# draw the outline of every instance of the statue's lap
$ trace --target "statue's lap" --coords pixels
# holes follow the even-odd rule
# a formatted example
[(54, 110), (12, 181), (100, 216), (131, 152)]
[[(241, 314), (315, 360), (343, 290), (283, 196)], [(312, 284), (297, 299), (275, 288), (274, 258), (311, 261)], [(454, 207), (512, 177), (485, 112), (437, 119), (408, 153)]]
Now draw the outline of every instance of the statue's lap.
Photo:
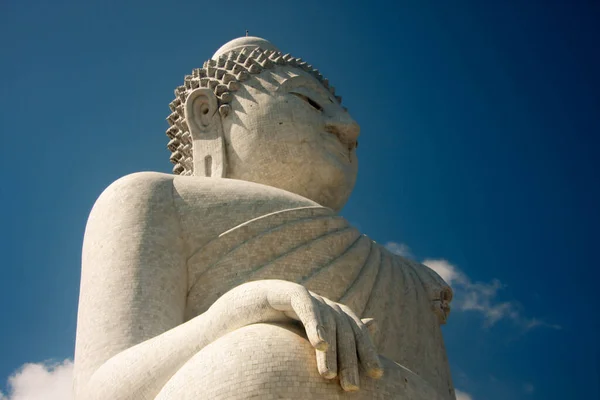
[(429, 385), (412, 372), (387, 359), (382, 359), (385, 370), (384, 377), (378, 381), (361, 374), (360, 392), (347, 393), (342, 390), (337, 379), (327, 380), (320, 376), (317, 370), (315, 352), (303, 335), (296, 327), (265, 324), (255, 324), (243, 328), (224, 336), (203, 349), (185, 364), (171, 379), (156, 398), (161, 400), (238, 399), (260, 398), (267, 399), (381, 399), (435, 400), (439, 397)]

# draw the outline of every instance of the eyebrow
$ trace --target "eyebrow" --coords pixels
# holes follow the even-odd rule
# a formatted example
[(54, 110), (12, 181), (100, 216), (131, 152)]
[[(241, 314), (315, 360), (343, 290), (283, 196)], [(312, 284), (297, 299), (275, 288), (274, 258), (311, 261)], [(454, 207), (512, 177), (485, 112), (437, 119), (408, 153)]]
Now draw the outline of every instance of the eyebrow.
[(290, 90), (301, 86), (305, 87), (309, 89), (313, 89), (326, 98), (327, 100), (332, 101), (332, 97), (330, 92), (323, 87), (320, 83), (316, 82), (310, 78), (301, 75), (297, 75), (289, 78), (284, 81), (276, 91), (285, 90), (290, 91)]

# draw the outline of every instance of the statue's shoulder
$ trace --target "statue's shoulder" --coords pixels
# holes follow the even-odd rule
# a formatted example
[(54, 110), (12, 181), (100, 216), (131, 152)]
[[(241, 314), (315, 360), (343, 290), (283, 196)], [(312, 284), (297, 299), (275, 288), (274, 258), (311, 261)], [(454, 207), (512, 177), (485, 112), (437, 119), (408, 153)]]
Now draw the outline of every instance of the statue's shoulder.
[(101, 241), (109, 240), (125, 245), (128, 241), (123, 239), (123, 235), (131, 235), (135, 232), (155, 231), (159, 228), (167, 226), (177, 226), (178, 215), (173, 204), (173, 176), (168, 174), (152, 172), (139, 172), (122, 177), (110, 184), (100, 195), (96, 201), (89, 215), (87, 222), (84, 243), (92, 244)]
[(97, 200), (94, 208), (110, 209), (114, 208), (123, 209), (138, 209), (175, 207), (184, 213), (186, 209), (195, 214), (200, 211), (199, 207), (205, 211), (216, 208), (236, 209), (239, 214), (251, 210), (267, 213), (291, 208), (309, 206), (319, 206), (314, 201), (284, 190), (251, 182), (222, 178), (211, 178), (191, 176), (183, 176), (154, 172), (137, 172), (120, 178), (107, 187)]
[(195, 248), (198, 244), (215, 237), (227, 230), (253, 219), (275, 212), (302, 207), (319, 206), (314, 201), (284, 190), (251, 182), (231, 179), (184, 176), (153, 172), (140, 172), (125, 176), (112, 183), (99, 197), (93, 209), (88, 222), (98, 221), (100, 226), (105, 226), (107, 220), (113, 220), (112, 226), (117, 226), (124, 221), (140, 226), (152, 224), (157, 221), (176, 219), (182, 230), (182, 235), (190, 240), (190, 246)]
[(104, 190), (95, 203), (94, 208), (111, 209), (117, 207), (122, 210), (125, 209), (131, 209), (153, 205), (157, 206), (162, 204), (165, 205), (172, 202), (173, 182), (174, 176), (169, 174), (154, 172), (137, 172), (122, 177), (112, 183)]

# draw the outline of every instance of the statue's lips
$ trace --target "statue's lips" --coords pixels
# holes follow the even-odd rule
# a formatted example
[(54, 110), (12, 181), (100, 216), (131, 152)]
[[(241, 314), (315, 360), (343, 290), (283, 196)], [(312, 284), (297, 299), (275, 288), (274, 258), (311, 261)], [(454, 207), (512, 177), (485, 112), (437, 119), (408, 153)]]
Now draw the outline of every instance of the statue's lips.
[(351, 162), (350, 155), (351, 151), (348, 149), (348, 145), (342, 142), (340, 138), (336, 135), (325, 131), (322, 135), (324, 139), (324, 143), (327, 150), (338, 158), (342, 158), (346, 162)]

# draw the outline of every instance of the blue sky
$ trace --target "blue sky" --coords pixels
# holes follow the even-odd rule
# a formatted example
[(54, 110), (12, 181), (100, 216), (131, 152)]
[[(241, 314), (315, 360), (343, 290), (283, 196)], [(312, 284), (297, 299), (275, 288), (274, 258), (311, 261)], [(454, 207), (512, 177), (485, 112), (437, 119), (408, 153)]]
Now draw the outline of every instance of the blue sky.
[(342, 214), (372, 238), (437, 269), (449, 280), (458, 295), (444, 332), (455, 383), (465, 400), (599, 398), (600, 390), (599, 318), (595, 299), (599, 277), (596, 253), (600, 212), (598, 147), (600, 128), (600, 23), (600, 2), (453, 1), (340, 2), (328, 1), (279, 2), (99, 1), (3, 1), (0, 5), (0, 125), (2, 134), (0, 199), (2, 268), (0, 278), (0, 390), (7, 399), (58, 399), (68, 379), (74, 344), (82, 236), (86, 219), (96, 197), (114, 180), (131, 172), (147, 170), (169, 172), (165, 117), (176, 86), (222, 44), (246, 32), (269, 39), (281, 49), (309, 61), (331, 80), (362, 129), (359, 151), (360, 169), (356, 190)]

